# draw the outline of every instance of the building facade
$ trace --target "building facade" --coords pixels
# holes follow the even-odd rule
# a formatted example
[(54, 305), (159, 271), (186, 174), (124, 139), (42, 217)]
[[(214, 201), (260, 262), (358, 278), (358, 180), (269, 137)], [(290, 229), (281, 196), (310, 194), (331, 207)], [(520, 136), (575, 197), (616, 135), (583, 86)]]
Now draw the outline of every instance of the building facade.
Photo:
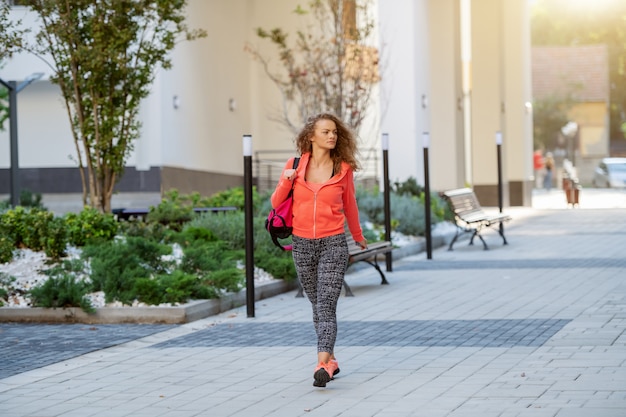
[[(438, 191), (472, 185), (484, 205), (497, 205), (498, 175), (496, 136), (501, 138), (504, 205), (530, 205), (532, 178), (532, 110), (528, 2), (524, 0), (392, 0), (376, 0), (375, 4), (382, 77), (370, 116), (360, 133), (361, 147), (379, 152), (381, 133), (389, 134), (389, 171), (392, 182), (415, 178), (423, 185), (423, 138), (428, 136), (431, 188)], [(270, 44), (256, 37), (254, 29), (280, 27), (292, 34), (301, 20), (294, 18), (293, 11), (301, 2), (292, 0), (261, 0), (189, 0), (188, 5), (188, 26), (207, 30), (208, 38), (179, 44), (173, 54), (173, 69), (158, 72), (150, 97), (141, 105), (143, 129), (117, 191), (165, 191), (174, 187), (184, 193), (194, 191), (207, 195), (243, 183), (242, 135), (252, 134), (254, 151), (282, 150), (287, 155), (295, 152), (292, 132), (270, 119), (280, 109), (280, 94), (258, 63), (243, 48), (251, 43), (267, 54), (275, 53)], [(22, 81), (31, 72), (45, 72), (45, 76), (18, 93), (19, 162), (22, 186), (37, 192), (80, 192), (70, 127), (58, 87), (48, 81), (51, 70), (40, 58), (21, 54), (0, 69), (1, 79)], [(0, 194), (8, 194), (9, 172), (8, 131), (0, 134), (0, 162)], [(22, 7), (14, 7), (12, 14), (34, 29), (38, 24), (35, 16)], [(379, 166), (362, 175), (379, 175)]]

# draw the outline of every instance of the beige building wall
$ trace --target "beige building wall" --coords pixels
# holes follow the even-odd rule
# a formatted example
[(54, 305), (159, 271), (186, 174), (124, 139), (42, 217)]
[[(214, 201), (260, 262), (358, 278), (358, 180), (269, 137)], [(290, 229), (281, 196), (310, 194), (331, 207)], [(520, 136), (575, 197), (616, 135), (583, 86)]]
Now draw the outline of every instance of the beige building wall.
[(443, 190), (456, 188), (458, 184), (463, 184), (465, 165), (464, 158), (462, 98), (460, 36), (460, 9), (458, 0), (430, 0), (428, 4), (429, 37), (430, 43), (428, 64), (430, 77), (430, 117), (431, 147), (429, 151), (431, 188), (435, 190)]
[[(188, 27), (205, 28), (209, 37), (192, 42), (182, 42), (173, 54), (174, 69), (160, 72), (150, 100), (145, 105), (145, 132), (138, 144), (134, 161), (138, 163), (145, 160), (160, 161), (163, 189), (177, 188), (182, 192), (196, 191), (206, 195), (231, 187), (242, 185), (243, 163), (242, 136), (248, 134), (252, 135), (253, 152), (260, 150), (294, 150), (293, 134), (272, 119), (280, 109), (280, 95), (278, 89), (265, 74), (262, 67), (244, 48), (247, 44), (259, 49), (263, 54), (271, 57), (272, 70), (281, 70), (276, 52), (271, 42), (256, 37), (256, 28), (272, 29), (278, 26), (293, 35), (299, 22), (293, 11), (299, 3), (295, 0), (274, 0), (271, 8), (262, 0), (190, 0)], [(142, 157), (142, 152), (149, 153), (149, 157)]]
[[(576, 122), (579, 128), (578, 133), (577, 146), (575, 149), (574, 163), (576, 168), (576, 174), (583, 186), (592, 183), (594, 172), (600, 160), (608, 155), (609, 143), (609, 135), (608, 131), (609, 121), (609, 116), (607, 104), (603, 102), (587, 102), (575, 104), (569, 112), (569, 119)], [(571, 142), (567, 142), (564, 147), (570, 152), (576, 147)], [(563, 139), (568, 141), (571, 139)]]
[(523, 0), (508, 0), (502, 3), (503, 9), (502, 23), (503, 27), (504, 74), (503, 85), (504, 109), (502, 130), (503, 134), (503, 141), (504, 177), (508, 183), (509, 193), (509, 204), (513, 206), (530, 206), (532, 202), (533, 176), (533, 162), (532, 158), (533, 146), (533, 134), (531, 58), (530, 22), (528, 1)]
[(605, 157), (608, 153), (609, 146), (608, 129), (608, 113), (607, 104), (603, 102), (588, 102), (575, 104), (569, 112), (569, 118), (579, 124), (579, 140), (577, 152), (582, 157), (600, 158)]
[(422, 133), (430, 130), (431, 99), (429, 77), (429, 36), (428, 10), (429, 0), (394, 0), (394, 7), (390, 7), (383, 1), (379, 2), (380, 36), (382, 59), (381, 104), (381, 132), (389, 134), (389, 176), (391, 182), (404, 181), (411, 177), (424, 185)]
[[(154, 90), (154, 103), (146, 103), (152, 110), (145, 115), (144, 125), (153, 124), (160, 127), (158, 131), (151, 129), (154, 137), (142, 138), (153, 146), (160, 147), (161, 152), (152, 155), (157, 158), (156, 164), (165, 168), (177, 168), (178, 175), (172, 177), (171, 170), (162, 171), (164, 188), (179, 188), (182, 192), (199, 191), (204, 195), (220, 190), (224, 181), (215, 181), (214, 176), (232, 176), (232, 186), (243, 185), (240, 178), (243, 170), (242, 135), (250, 132), (250, 108), (248, 70), (250, 65), (249, 58), (242, 49), (249, 35), (249, 28), (246, 10), (247, 2), (242, 0), (215, 0), (208, 2), (200, 0), (191, 0), (188, 9), (188, 26), (192, 28), (205, 28), (209, 37), (191, 42), (180, 42), (173, 54), (173, 68), (168, 71), (161, 71)], [(207, 173), (203, 181), (196, 180), (198, 171)], [(188, 177), (182, 174), (181, 169), (189, 171)]]
[(501, 52), (503, 31), (500, 19), (502, 14), (502, 0), (472, 0), (471, 5), (471, 23), (472, 51), (471, 60), (472, 66), (471, 77), (471, 135), (472, 185), (483, 205), (497, 205), (497, 158), (495, 136), (496, 132), (502, 130), (502, 70), (503, 66)]
[(502, 132), (502, 173), (503, 205), (530, 205), (532, 165), (532, 116), (526, 103), (530, 102), (530, 40), (527, 28), (528, 5), (525, 0), (473, 0), (471, 4), (472, 42), (471, 118), (472, 184), (482, 205), (498, 206), (498, 169), (496, 132)]
[[(484, 205), (495, 205), (497, 184), (496, 131), (503, 132), (505, 204), (528, 204), (526, 184), (531, 174), (531, 116), (525, 104), (529, 99), (530, 84), (527, 4), (525, 0), (472, 0), (471, 121), (463, 124), (460, 49), (459, 0), (394, 0), (394, 8), (385, 2), (375, 3), (380, 25), (382, 80), (380, 102), (373, 114), (380, 113), (381, 127), (374, 121), (361, 136), (365, 145), (378, 147), (380, 133), (390, 134), (390, 176), (392, 181), (404, 181), (412, 176), (423, 184), (422, 131), (430, 134), (431, 189), (441, 190), (464, 186), (469, 180)], [(242, 184), (242, 135), (252, 134), (254, 150), (294, 150), (293, 133), (270, 118), (280, 112), (280, 94), (261, 67), (243, 48), (248, 43), (270, 57), (273, 70), (280, 69), (276, 50), (270, 42), (257, 38), (254, 29), (280, 27), (293, 35), (303, 20), (292, 12), (301, 3), (297, 0), (272, 0), (270, 8), (267, 0), (189, 0), (189, 27), (207, 29), (208, 38), (179, 43), (173, 54), (173, 69), (158, 72), (151, 96), (142, 105), (143, 131), (127, 164), (145, 171), (159, 167), (163, 189), (177, 188), (182, 192), (198, 191), (204, 195)], [(37, 131), (38, 126), (24, 125), (38, 109), (37, 100), (60, 105), (51, 86), (34, 84), (20, 94), (20, 142), (25, 144), (19, 155), (21, 166), (76, 166), (67, 156), (74, 153), (67, 120), (59, 110), (46, 123), (46, 133)], [(22, 57), (1, 71), (9, 78), (31, 69), (19, 62), (32, 62)], [(471, 140), (465, 144), (464, 135), (468, 129)], [(0, 159), (0, 164), (7, 166), (9, 161)], [(30, 93), (39, 95), (31, 100)], [(50, 142), (41, 142), (43, 136)]]

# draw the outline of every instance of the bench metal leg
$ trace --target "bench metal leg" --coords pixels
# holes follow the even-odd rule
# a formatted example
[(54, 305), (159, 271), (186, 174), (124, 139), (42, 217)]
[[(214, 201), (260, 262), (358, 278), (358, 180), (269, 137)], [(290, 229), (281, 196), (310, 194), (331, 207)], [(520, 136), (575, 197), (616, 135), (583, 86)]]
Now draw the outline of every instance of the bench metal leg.
[(476, 229), (473, 234), (470, 240), (470, 245), (473, 245), (473, 241), (475, 237), (477, 237), (482, 241), (484, 248), (484, 250), (488, 250), (488, 247), (485, 241), (481, 235), (480, 234), (478, 229)]
[(345, 278), (343, 283), (345, 291), (345, 296), (348, 297), (354, 297), (354, 295), (351, 290), (351, 289), (345, 280)]
[(498, 230), (498, 231), (503, 240), (503, 245), (507, 245), (508, 243), (504, 235), (504, 229), (502, 221)]
[(304, 296), (303, 292), (303, 288), (299, 280), (299, 278), (296, 278), (297, 286), (297, 293), (295, 297), (298, 298), (303, 298)]
[(362, 260), (365, 262), (373, 266), (379, 273), (381, 277), (381, 285), (387, 285), (389, 284), (383, 272), (377, 262), (376, 258), (374, 258), (374, 262), (372, 262), (368, 260)]
[(453, 246), (456, 241), (460, 235), (458, 227), (456, 233), (454, 237), (450, 243), (448, 249), (448, 251), (452, 251), (453, 250)]

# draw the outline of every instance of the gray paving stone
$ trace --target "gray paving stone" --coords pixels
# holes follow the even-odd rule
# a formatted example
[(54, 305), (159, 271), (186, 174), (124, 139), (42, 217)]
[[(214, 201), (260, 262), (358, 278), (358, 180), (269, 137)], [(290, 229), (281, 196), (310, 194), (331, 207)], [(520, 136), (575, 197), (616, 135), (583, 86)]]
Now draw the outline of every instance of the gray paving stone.
[(77, 405), (83, 416), (260, 416), (283, 417), (305, 416), (412, 417), (492, 417), (623, 417), (626, 409), (626, 288), (624, 282), (626, 235), (626, 210), (590, 211), (586, 210), (546, 211), (518, 214), (506, 229), (509, 246), (490, 245), (490, 250), (460, 244), (453, 251), (435, 250), (433, 261), (420, 254), (394, 262), (394, 271), (386, 273), (391, 285), (380, 286), (376, 272), (365, 268), (347, 276), (356, 297), (341, 297), (338, 308), (340, 330), (337, 348), (342, 373), (324, 389), (311, 387), (315, 360), (315, 341), (308, 302), (289, 293), (258, 302), (256, 318), (248, 318), (244, 307), (211, 318), (142, 335), (129, 332), (129, 338), (113, 346), (66, 358), (63, 349), (41, 353), (55, 356), (55, 363), (0, 378), (0, 416), (33, 417), (38, 403), (57, 411), (66, 405), (59, 417), (79, 415), (71, 409)]
[(172, 325), (94, 325), (74, 324), (52, 325), (0, 323), (0, 355), (3, 359), (0, 369), (0, 379), (33, 369), (41, 367), (79, 356), (89, 352), (100, 350), (169, 329)]

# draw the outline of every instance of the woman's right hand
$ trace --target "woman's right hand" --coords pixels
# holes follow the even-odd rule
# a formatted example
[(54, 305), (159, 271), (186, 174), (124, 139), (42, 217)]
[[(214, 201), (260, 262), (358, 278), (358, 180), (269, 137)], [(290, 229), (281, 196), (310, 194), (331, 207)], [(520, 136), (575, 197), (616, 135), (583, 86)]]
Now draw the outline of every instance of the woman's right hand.
[(286, 169), (283, 174), (284, 178), (290, 181), (293, 181), (296, 177), (297, 176), (296, 171), (295, 169)]

